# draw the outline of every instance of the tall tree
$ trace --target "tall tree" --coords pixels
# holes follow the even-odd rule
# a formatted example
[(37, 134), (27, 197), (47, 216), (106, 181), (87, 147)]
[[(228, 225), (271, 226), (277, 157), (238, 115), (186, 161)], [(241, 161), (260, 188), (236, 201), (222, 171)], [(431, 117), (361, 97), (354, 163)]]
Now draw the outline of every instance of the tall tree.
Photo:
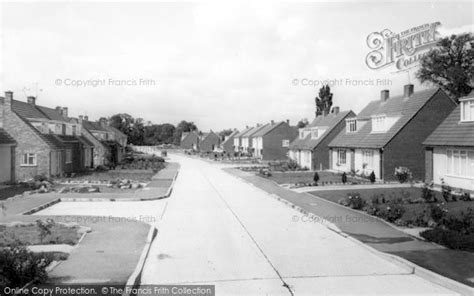
[(324, 112), (329, 113), (333, 103), (332, 102), (333, 95), (331, 92), (329, 85), (323, 85), (319, 90), (319, 96), (315, 98), (316, 108), (316, 116), (322, 115)]
[(297, 128), (302, 128), (306, 127), (309, 123), (308, 119), (304, 118), (300, 120), (297, 124)]
[(473, 88), (474, 64), (474, 39), (472, 33), (464, 33), (466, 34), (454, 35), (443, 38), (437, 42), (437, 46), (429, 51), (420, 61), (421, 67), (416, 74), (417, 78), (422, 82), (432, 82), (448, 93), (452, 98), (457, 100), (460, 97), (469, 94)]
[(180, 144), (181, 140), (181, 136), (183, 132), (197, 131), (197, 126), (192, 122), (188, 122), (184, 120), (177, 125), (177, 126), (174, 133), (174, 143), (178, 145)]

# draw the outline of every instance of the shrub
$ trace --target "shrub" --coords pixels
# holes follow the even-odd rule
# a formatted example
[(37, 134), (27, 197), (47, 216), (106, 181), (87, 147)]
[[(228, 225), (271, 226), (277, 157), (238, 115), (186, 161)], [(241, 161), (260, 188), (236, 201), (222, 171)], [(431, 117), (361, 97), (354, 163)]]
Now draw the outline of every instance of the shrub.
[(10, 248), (5, 248), (0, 251), (0, 287), (4, 287), (7, 286), (16, 288), (21, 287), (33, 280), (36, 280), (41, 283), (47, 280), (47, 273), (45, 269), (52, 262), (52, 256), (44, 254), (36, 254), (29, 251), (24, 246), (17, 246)]
[(464, 234), (460, 232), (442, 228), (437, 226), (436, 228), (427, 230), (420, 233), (421, 236), (427, 240), (446, 246), (452, 249), (466, 250), (467, 251), (474, 252), (474, 233)]
[(313, 177), (313, 181), (317, 184), (320, 178), (318, 173), (316, 171)]
[(371, 183), (374, 183), (376, 181), (376, 177), (374, 172), (373, 170), (369, 176), (369, 179)]
[(395, 168), (395, 170), (394, 174), (398, 179), (400, 183), (405, 183), (408, 181), (412, 179), (412, 174), (410, 170), (406, 167), (397, 167), (399, 168)]
[(346, 172), (343, 172), (342, 177), (341, 175), (341, 180), (343, 184), (346, 184), (347, 182), (347, 177)]
[(46, 175), (42, 174), (40, 175), (35, 175), (33, 179), (35, 180), (33, 181), (40, 182), (49, 181), (48, 177)]
[(452, 189), (449, 185), (445, 183), (444, 179), (441, 179), (441, 189), (442, 195), (445, 201), (447, 202), (451, 200), (452, 200)]
[(432, 220), (438, 223), (439, 222), (446, 216), (447, 212), (447, 211), (442, 205), (444, 204), (438, 204), (434, 206), (431, 206), (430, 209), (430, 213)]
[(404, 202), (400, 199), (394, 199), (396, 200), (391, 200), (387, 203), (385, 205), (379, 206), (376, 212), (378, 216), (390, 222), (394, 222), (402, 217), (406, 210), (405, 206), (402, 203)]
[(300, 168), (297, 162), (291, 159), (290, 159), (287, 164), (287, 168), (292, 171), (300, 169)]
[(424, 201), (425, 199), (425, 202), (431, 202), (436, 201), (436, 199), (433, 190), (433, 183), (427, 184), (429, 183), (425, 183), (422, 189), (422, 191), (421, 196)]
[(347, 202), (348, 206), (353, 209), (357, 209), (359, 210), (363, 208), (366, 204), (365, 200), (361, 198), (360, 193), (348, 193)]

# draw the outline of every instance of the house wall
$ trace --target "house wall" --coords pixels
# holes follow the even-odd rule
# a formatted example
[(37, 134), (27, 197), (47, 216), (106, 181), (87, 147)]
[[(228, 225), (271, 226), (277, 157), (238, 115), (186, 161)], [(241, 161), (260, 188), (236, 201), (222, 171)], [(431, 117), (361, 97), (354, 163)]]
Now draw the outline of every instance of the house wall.
[(395, 168), (402, 166), (409, 168), (415, 180), (425, 180), (425, 150), (422, 144), (425, 139), (434, 131), (455, 108), (456, 104), (441, 91), (438, 91), (398, 134), (385, 146), (383, 156), (383, 176), (384, 180), (396, 180), (394, 174)]
[(202, 152), (211, 152), (215, 150), (219, 145), (219, 137), (216, 135), (211, 133), (201, 142), (199, 146), (199, 150)]
[(50, 154), (50, 158), (51, 162), (50, 164), (51, 170), (51, 175), (53, 176), (57, 176), (63, 173), (64, 172), (64, 168), (63, 153), (61, 150), (52, 150)]
[(95, 167), (99, 165), (104, 165), (105, 163), (105, 148), (98, 139), (91, 134), (91, 133), (84, 129), (82, 129), (82, 135), (92, 143), (94, 144), (94, 147), (91, 153), (92, 163), (92, 167)]
[[(37, 175), (42, 175), (51, 176), (50, 165), (50, 148), (33, 129), (34, 128), (26, 123), (16, 114), (12, 111), (10, 103), (5, 98), (4, 113), (4, 122), (3, 127), (17, 142), (17, 146), (15, 150), (15, 180), (22, 180), (31, 178)], [(36, 153), (37, 163), (35, 166), (27, 166), (21, 165), (21, 162), (25, 153)]]
[[(323, 135), (324, 137), (323, 139), (313, 151), (312, 156), (312, 167), (309, 167), (313, 170), (325, 170), (330, 168), (330, 149), (328, 146), (331, 141), (343, 130), (345, 129), (345, 120), (341, 120), (327, 135)], [(347, 115), (352, 115), (353, 113), (351, 112)]]
[[(331, 153), (331, 169), (334, 170), (342, 172), (350, 172), (353, 167), (352, 165), (353, 163), (355, 167), (355, 158), (351, 149), (343, 148), (331, 148), (329, 153)], [(347, 163), (343, 164), (338, 163), (338, 151), (341, 150), (345, 150), (346, 152), (346, 162)]]
[(263, 138), (261, 137), (255, 137), (253, 138), (252, 139), (252, 146), (254, 149), (254, 157), (259, 158), (263, 157), (262, 156), (263, 142)]
[[(365, 174), (366, 176), (370, 175), (373, 170), (377, 179), (381, 179), (382, 174), (381, 169), (381, 158), (382, 156), (379, 149), (355, 149), (354, 158), (354, 168), (357, 174)], [(365, 161), (363, 155), (364, 151), (372, 151), (373, 154), (372, 159), (372, 164)], [(365, 167), (363, 166), (367, 163)]]
[(290, 126), (285, 122), (278, 126), (262, 137), (263, 138), (262, 142), (263, 148), (262, 159), (267, 161), (276, 160), (286, 160), (288, 157), (289, 147), (283, 147), (283, 140), (287, 140), (291, 143), (298, 135), (298, 131)]
[[(452, 187), (457, 188), (461, 188), (466, 190), (470, 190), (474, 191), (474, 175), (465, 177), (450, 175), (447, 174), (447, 156), (446, 152), (447, 148), (435, 147), (433, 150), (433, 176), (432, 181), (436, 184), (441, 185), (441, 179), (444, 179), (445, 183)], [(474, 147), (470, 149), (462, 148), (452, 147), (453, 149), (468, 150), (474, 151)], [(474, 163), (470, 164), (474, 167)]]
[(222, 146), (223, 146), (223, 150), (228, 154), (229, 154), (233, 155), (234, 151), (234, 141), (235, 139), (233, 137), (224, 142)]
[(199, 141), (198, 136), (194, 133), (190, 133), (185, 137), (181, 143), (181, 148), (186, 149), (197, 149), (199, 146)]
[(240, 146), (241, 146), (240, 142), (240, 138), (234, 138), (233, 140), (234, 146), (234, 150), (235, 152), (239, 152), (240, 150)]
[(0, 183), (3, 183), (12, 181), (12, 175), (11, 177), (12, 169), (12, 150), (10, 145), (0, 145)]

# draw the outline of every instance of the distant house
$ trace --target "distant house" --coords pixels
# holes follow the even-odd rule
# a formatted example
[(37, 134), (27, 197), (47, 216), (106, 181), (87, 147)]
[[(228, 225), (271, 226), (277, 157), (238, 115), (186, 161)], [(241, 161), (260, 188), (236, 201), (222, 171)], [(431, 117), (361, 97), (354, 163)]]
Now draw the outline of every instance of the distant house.
[(234, 138), (239, 132), (236, 130), (234, 130), (231, 134), (225, 137), (223, 142), (221, 143), (221, 147), (222, 151), (228, 155), (234, 155), (234, 139), (236, 138)]
[(199, 148), (199, 136), (196, 131), (192, 131), (190, 132), (184, 132), (182, 135), (180, 146), (181, 148), (189, 150), (196, 150), (196, 152)]
[(242, 136), (252, 129), (252, 127), (248, 127), (248, 125), (246, 128), (238, 133), (234, 136), (234, 152), (238, 153), (242, 153), (243, 152), (242, 141)]
[(330, 168), (329, 158), (329, 149), (328, 145), (339, 133), (345, 129), (345, 119), (355, 117), (355, 113), (351, 111), (345, 111), (339, 112), (339, 107), (334, 107), (331, 113), (317, 116), (311, 124), (303, 128), (299, 129), (299, 136), (289, 145), (289, 158), (297, 162), (300, 167), (312, 170), (325, 170)]
[[(15, 140), (2, 128), (3, 124), (3, 115), (0, 119), (0, 184), (5, 183), (15, 182), (15, 166), (14, 162), (15, 152), (15, 148), (17, 144)], [(3, 98), (1, 98), (0, 104), (3, 104)]]
[(276, 123), (273, 121), (269, 124), (265, 125), (251, 136), (252, 142), (253, 156), (265, 161), (278, 160), (284, 160), (288, 158), (289, 144), (297, 137), (298, 133), (297, 129), (290, 126), (288, 121), (284, 121)]
[(260, 124), (256, 124), (258, 125), (250, 129), (244, 134), (241, 137), (242, 153), (247, 155), (252, 156), (254, 151), (252, 146), (252, 142), (253, 136), (256, 132), (265, 127), (265, 125)]
[(423, 142), (450, 113), (456, 107), (456, 103), (452, 100), (440, 89), (431, 89), (414, 92), (414, 85), (404, 85), (404, 94), (390, 98), (388, 90), (382, 90), (380, 99), (369, 103), (356, 117), (346, 118), (346, 129), (334, 138), (329, 145), (331, 149), (330, 159), (331, 169), (339, 171), (352, 171), (362, 175), (368, 175), (373, 171), (377, 179), (396, 180), (394, 174), (396, 167), (406, 167), (411, 171), (414, 179), (421, 180), (425, 178), (424, 148)]
[(469, 190), (474, 192), (474, 90), (470, 94), (460, 99), (460, 104), (435, 130), (423, 143), (426, 147), (425, 153), (426, 169), (426, 181), (432, 181), (436, 184), (441, 184), (442, 180), (451, 187)]
[(220, 142), (220, 140), (219, 136), (212, 131), (208, 132), (210, 133), (204, 133), (200, 138), (199, 147), (199, 151), (202, 152), (212, 152), (216, 150), (219, 146)]
[(111, 158), (111, 152), (110, 147), (107, 143), (107, 130), (101, 127), (99, 123), (95, 122), (89, 120), (88, 116), (79, 116), (78, 120), (81, 124), (83, 128), (83, 136), (87, 138), (91, 142), (94, 144), (93, 157), (93, 161), (94, 167), (105, 165), (109, 165)]

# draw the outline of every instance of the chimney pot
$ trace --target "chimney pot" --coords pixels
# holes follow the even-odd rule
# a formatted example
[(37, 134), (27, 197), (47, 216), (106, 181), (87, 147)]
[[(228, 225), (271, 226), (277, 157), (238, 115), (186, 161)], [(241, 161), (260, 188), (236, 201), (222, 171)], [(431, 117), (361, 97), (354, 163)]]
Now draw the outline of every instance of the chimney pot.
[(389, 90), (382, 90), (381, 93), (381, 101), (385, 102), (386, 101), (389, 99)]
[(340, 107), (337, 106), (333, 107), (332, 112), (332, 113), (337, 114), (340, 112)]
[(289, 126), (290, 123), (290, 120), (288, 119), (287, 118), (286, 122)]
[(414, 90), (414, 85), (412, 84), (406, 84), (408, 85), (404, 85), (404, 96), (405, 98), (409, 97), (413, 94)]
[(27, 99), (28, 104), (35, 105), (36, 101), (36, 98), (33, 96), (28, 96)]
[(274, 120), (271, 120), (271, 125), (274, 125)]
[(63, 107), (62, 110), (62, 115), (67, 118), (68, 118), (68, 107)]

